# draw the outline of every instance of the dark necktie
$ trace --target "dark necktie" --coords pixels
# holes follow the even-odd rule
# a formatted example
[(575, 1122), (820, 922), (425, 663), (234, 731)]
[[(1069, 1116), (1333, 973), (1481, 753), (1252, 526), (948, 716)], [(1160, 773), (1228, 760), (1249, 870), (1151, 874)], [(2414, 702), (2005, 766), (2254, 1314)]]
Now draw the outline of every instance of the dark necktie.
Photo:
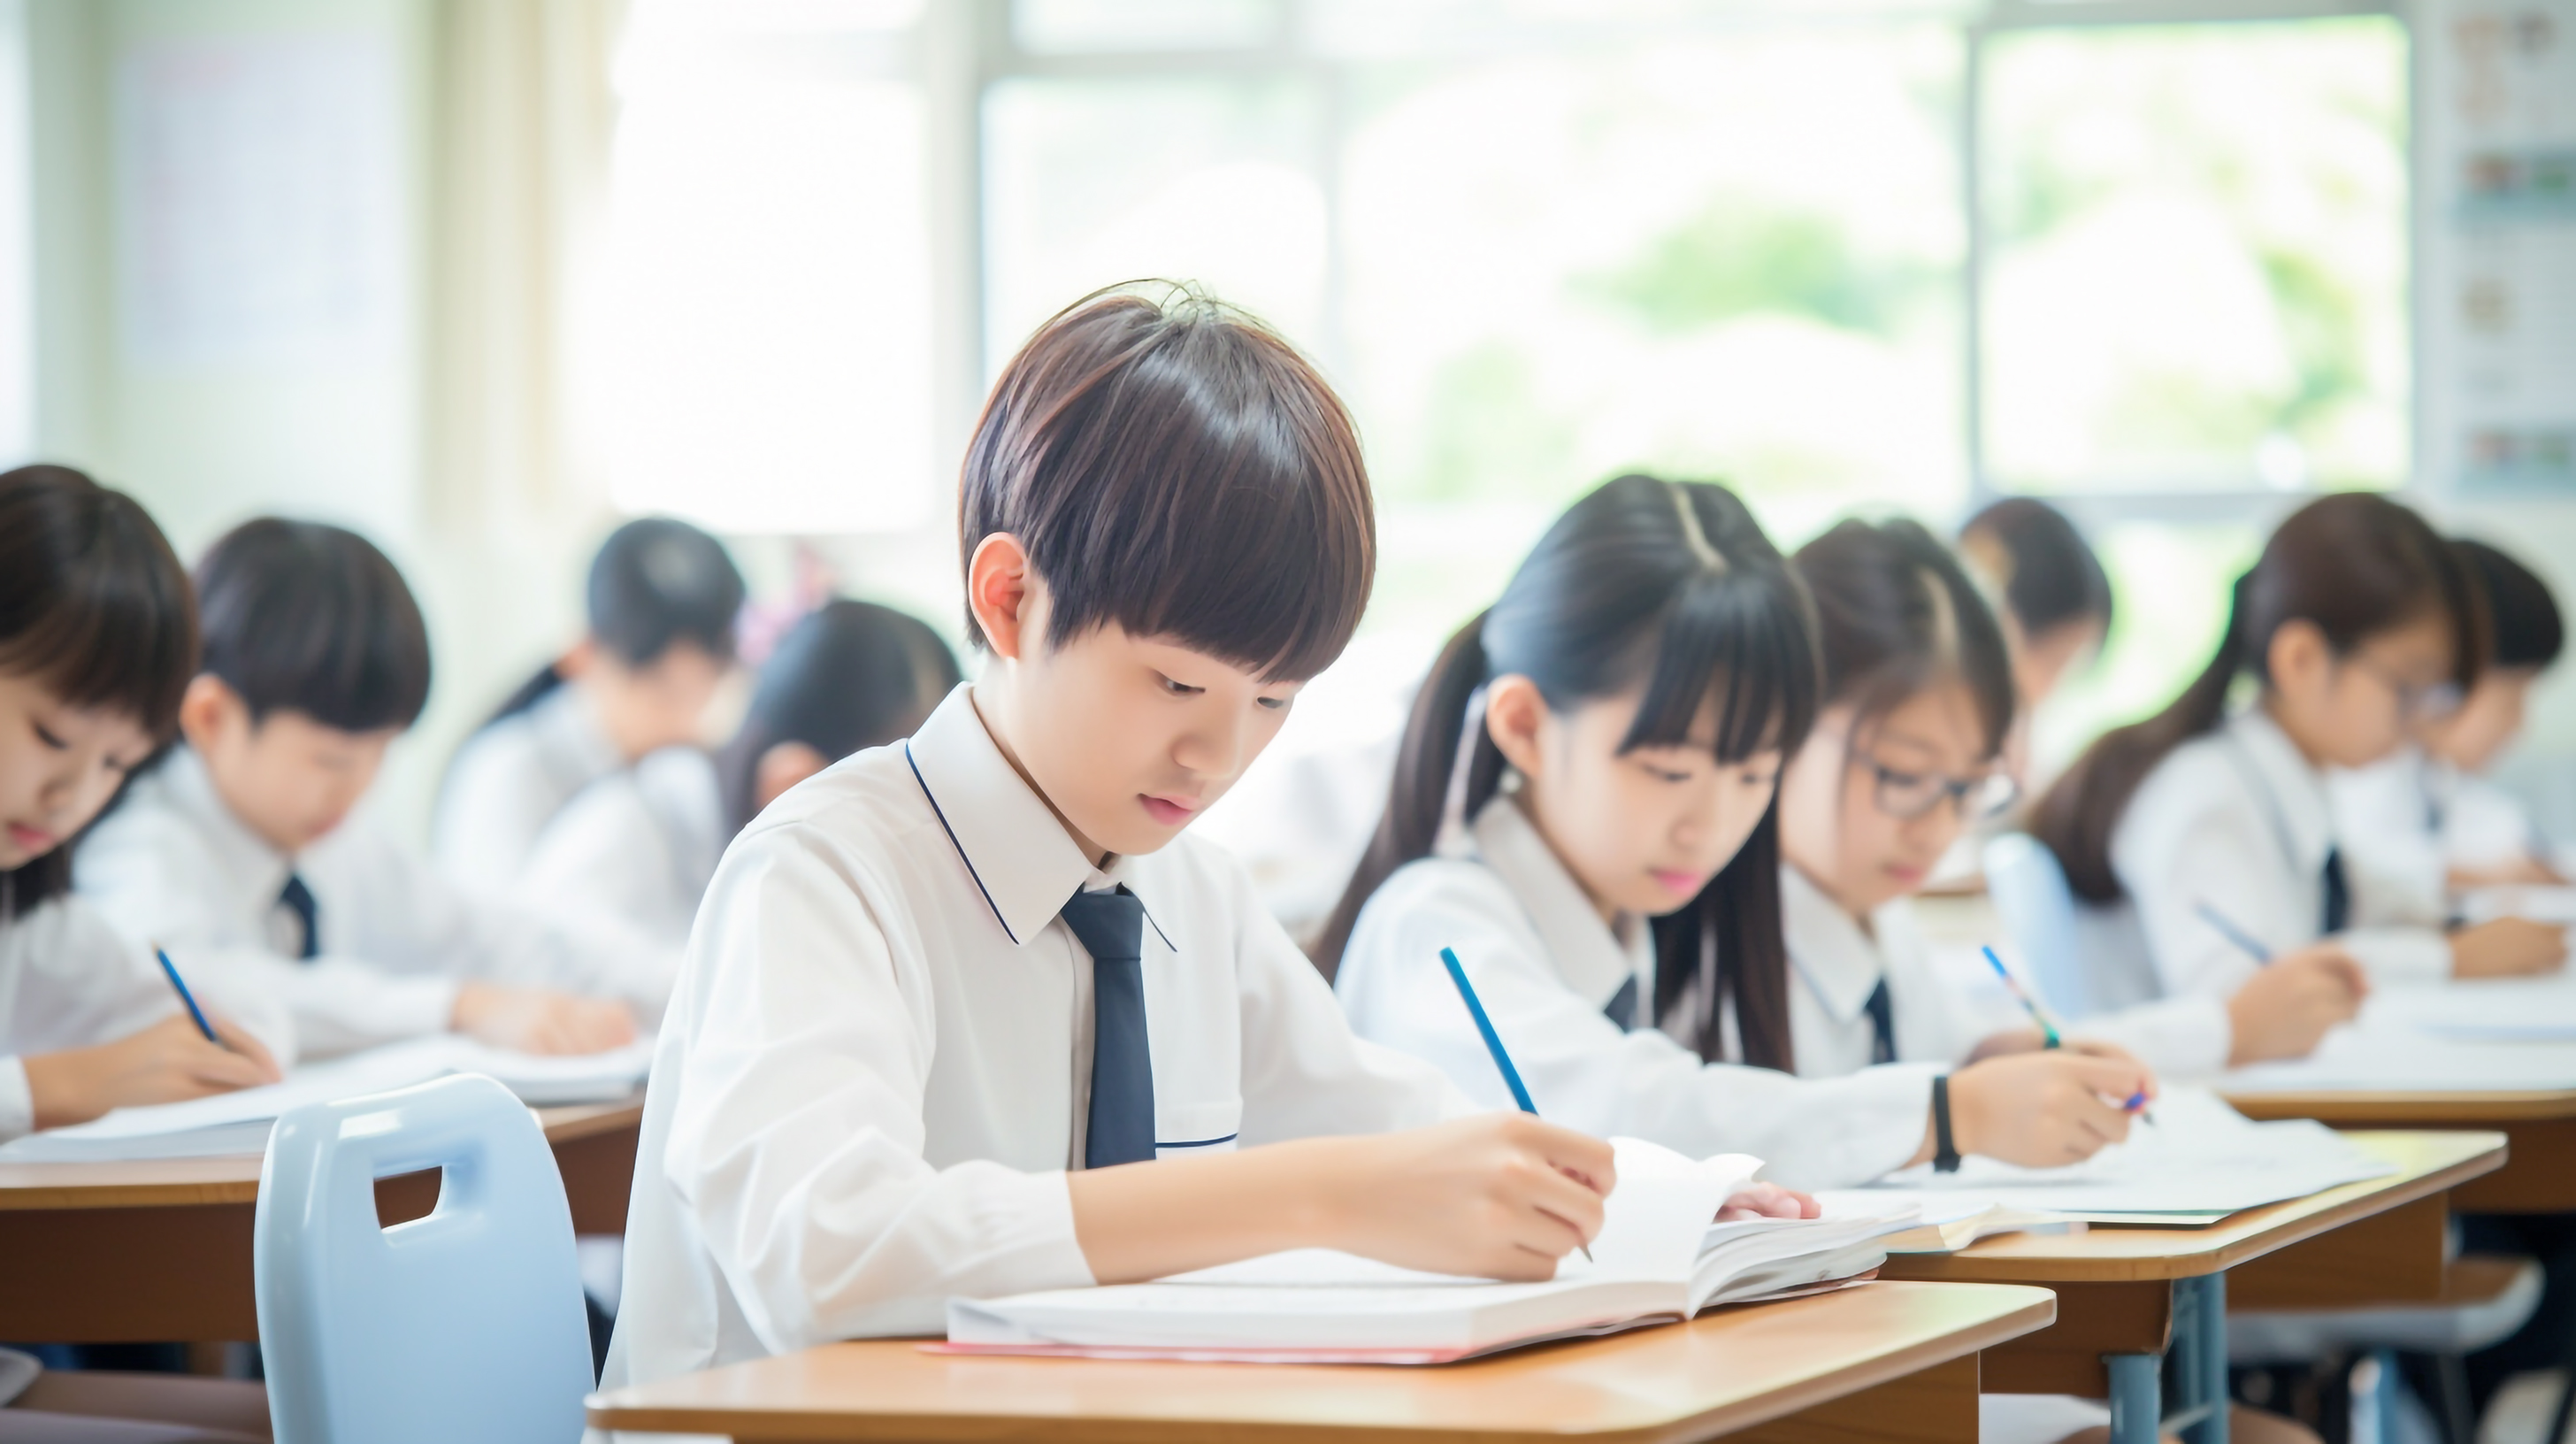
[(300, 925), (302, 942), (297, 956), (300, 961), (309, 961), (319, 956), (318, 909), (314, 896), (299, 875), (290, 873), (279, 895), (279, 903), (292, 911)]
[(1636, 1007), (1639, 990), (1637, 979), (1632, 973), (1604, 1009), (1605, 1016), (1624, 1032), (1633, 1030), (1636, 1025)]
[(1078, 892), (1059, 913), (1093, 960), (1094, 1052), (1086, 1134), (1085, 1168), (1100, 1168), (1155, 1158), (1155, 1109), (1140, 952), (1144, 912), (1141, 902), (1123, 884), (1110, 891)]
[(1894, 1062), (1896, 1058), (1891, 994), (1883, 976), (1863, 1006), (1871, 1021), (1873, 1040), (1871, 1061), (1873, 1065)]
[(2351, 901), (2348, 881), (2339, 849), (2330, 849), (2323, 868), (2323, 890), (2322, 925), (2324, 935), (2331, 937), (2345, 931), (2350, 922)]

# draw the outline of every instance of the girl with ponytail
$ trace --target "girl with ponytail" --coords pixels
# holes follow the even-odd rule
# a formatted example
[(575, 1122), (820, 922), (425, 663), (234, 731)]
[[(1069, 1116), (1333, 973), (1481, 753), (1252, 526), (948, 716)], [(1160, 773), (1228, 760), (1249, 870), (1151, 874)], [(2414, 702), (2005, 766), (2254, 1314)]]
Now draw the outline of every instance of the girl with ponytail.
[(1718, 486), (1627, 475), (1584, 497), (1546, 533), (1492, 608), (1451, 641), (1415, 704), (1386, 815), (1317, 951), (1358, 1033), (1438, 1063), (1471, 1095), (1501, 1103), (1503, 1087), (1439, 960), (1443, 947), (1456, 952), (1539, 1105), (1550, 1118), (1596, 1134), (1638, 1134), (1693, 1155), (1742, 1150), (1767, 1159), (1769, 1176), (1798, 1189), (1853, 1184), (1934, 1156), (1934, 1064), (1869, 1067), (1842, 1077), (1804, 1079), (1782, 926), (1777, 785), (1782, 762), (1805, 742), (1820, 701), (1814, 615), (1805, 587), (1735, 496)]
[[(2379, 495), (2352, 493), (2318, 498), (2287, 517), (2234, 589), (2228, 626), (2209, 665), (2163, 712), (2101, 736), (2039, 802), (2032, 829), (2060, 859), (2074, 892), (2132, 944), (2128, 976), (2104, 980), (2134, 996), (2225, 994), (2292, 961), (2319, 955), (2349, 957), (2375, 982), (2527, 973), (2557, 968), (2564, 955), (2559, 930), (2508, 919), (2445, 935), (2427, 928), (2375, 926), (2356, 909), (2325, 786), (2326, 769), (2364, 767), (2392, 754), (2456, 710), (2482, 663), (2482, 616), (2461, 558), (2412, 511)], [(2264, 1056), (2240, 1011), (2234, 1056)], [(2249, 704), (2230, 709), (2239, 682), (2251, 683)], [(2262, 969), (2255, 947), (2275, 960)]]

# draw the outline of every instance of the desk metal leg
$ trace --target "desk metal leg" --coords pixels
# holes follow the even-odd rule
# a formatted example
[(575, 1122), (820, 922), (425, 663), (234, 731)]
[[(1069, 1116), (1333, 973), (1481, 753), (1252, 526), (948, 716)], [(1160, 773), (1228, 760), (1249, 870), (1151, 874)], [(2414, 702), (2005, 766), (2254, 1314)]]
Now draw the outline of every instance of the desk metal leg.
[(2108, 1374), (2111, 1415), (2109, 1444), (2157, 1444), (2161, 1430), (2161, 1387), (2163, 1356), (2154, 1354), (2104, 1355)]
[[(2174, 1281), (2171, 1339), (2167, 1354), (2106, 1354), (2111, 1411), (2110, 1444), (2154, 1444), (2162, 1433), (2176, 1433), (2188, 1444), (2229, 1444), (2224, 1280), (2222, 1274)], [(2165, 1363), (2172, 1362), (2174, 1412), (2165, 1413)]]

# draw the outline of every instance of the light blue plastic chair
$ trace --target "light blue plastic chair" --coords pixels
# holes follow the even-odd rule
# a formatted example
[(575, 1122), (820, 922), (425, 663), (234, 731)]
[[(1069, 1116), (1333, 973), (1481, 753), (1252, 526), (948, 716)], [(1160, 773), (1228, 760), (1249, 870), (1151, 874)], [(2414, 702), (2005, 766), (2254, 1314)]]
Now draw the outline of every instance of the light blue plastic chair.
[(2098, 1009), (2078, 939), (2076, 901), (2057, 857), (2042, 843), (2027, 834), (2009, 833), (1988, 841), (1982, 859), (1988, 893), (2042, 1000), (2059, 1016), (2070, 1021), (2086, 1017)]
[[(256, 1212), (254, 1254), (256, 1301), (276, 1444), (575, 1444), (585, 1427), (582, 1401), (595, 1382), (571, 1219), (556, 1162), (540, 1128), (521, 1101), (490, 1077), (457, 1076), (383, 1094), (299, 1108), (280, 1117), (267, 1148)], [(377, 1220), (374, 1180), (435, 1167), (444, 1169), (437, 1206), (428, 1216), (385, 1229)]]

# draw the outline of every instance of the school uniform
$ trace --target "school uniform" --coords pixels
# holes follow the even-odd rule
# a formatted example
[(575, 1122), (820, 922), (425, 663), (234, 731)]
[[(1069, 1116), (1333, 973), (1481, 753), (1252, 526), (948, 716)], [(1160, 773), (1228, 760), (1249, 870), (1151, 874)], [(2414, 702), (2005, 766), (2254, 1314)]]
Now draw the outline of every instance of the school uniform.
[(529, 856), (547, 825), (571, 799), (593, 782), (627, 767), (627, 761), (599, 722), (592, 702), (580, 687), (567, 683), (556, 688), (525, 709), (482, 728), (462, 745), (449, 766), (432, 821), (432, 855), (455, 883), (487, 893), (506, 895), (518, 884)]
[[(0, 883), (0, 1143), (34, 1131), (33, 1101), (23, 1060), (31, 1056), (94, 1046), (125, 1038), (180, 1011), (180, 1002), (147, 950), (122, 937), (76, 896), (51, 899), (17, 914), (9, 906)], [(229, 1009), (230, 1016), (281, 1058), (292, 1056), (293, 1035), (280, 1008)]]
[(684, 945), (700, 901), (729, 836), (713, 760), (699, 747), (672, 747), (650, 754), (635, 765), (597, 778), (569, 801), (542, 830), (519, 877), (517, 896), (569, 920), (620, 919), (674, 951)]
[(2195, 994), (2226, 998), (2251, 977), (2261, 963), (2206, 915), (2212, 911), (2273, 954), (2332, 937), (2343, 943), (2376, 983), (2436, 982), (2450, 976), (2450, 953), (2444, 936), (2430, 927), (2375, 920), (2353, 880), (2359, 868), (2344, 855), (2323, 775), (2258, 706), (2175, 748), (2141, 783), (2112, 833), (2108, 857), (2125, 899), (2107, 912), (2137, 932), (2144, 947), (2125, 951), (2129, 966), (2152, 970), (2116, 983), (2121, 991), (2167, 997)]
[[(1695, 1156), (1740, 1150), (1766, 1160), (1766, 1177), (1794, 1187), (1858, 1184), (1903, 1165), (1921, 1146), (1929, 1118), (1932, 1065), (1875, 1068), (1829, 1081), (1807, 1081), (1768, 1069), (1705, 1062), (1682, 1038), (1695, 1037), (1708, 993), (1691, 987), (1662, 1020), (1651, 1018), (1655, 970), (1649, 924), (1630, 914), (1606, 923), (1516, 801), (1504, 793), (1480, 810), (1461, 855), (1419, 859), (1394, 872), (1363, 907), (1343, 956), (1335, 991), (1359, 1035), (1434, 1062), (1470, 1096), (1491, 1107), (1513, 1102), (1439, 958), (1443, 946), (1455, 950), (1543, 1117), (1591, 1134), (1642, 1136)], [(1720, 1015), (1728, 1054), (1741, 1056), (1731, 1014)]]
[(552, 988), (626, 1001), (648, 1020), (668, 990), (668, 951), (640, 944), (630, 928), (563, 926), (527, 908), (468, 895), (358, 815), (292, 858), (269, 845), (230, 812), (194, 751), (182, 748), (130, 784), (120, 805), (96, 825), (75, 856), (75, 888), (128, 937), (196, 951), (204, 988), (220, 999), (272, 998), (289, 1012), (306, 1055), (329, 1055), (447, 1030), (463, 980)]
[(2513, 795), (2412, 745), (2368, 768), (2332, 771), (2328, 786), (2338, 834), (2345, 843), (2359, 905), (2373, 917), (2440, 927), (2455, 914), (2448, 875), (2452, 868), (2496, 868), (2529, 858), (2548, 859), (2526, 811)]
[(1000, 751), (960, 685), (908, 742), (858, 753), (788, 792), (732, 842), (707, 893), (657, 1049), (632, 1194), (621, 1317), (603, 1380), (608, 1388), (856, 1336), (941, 1332), (946, 1300), (1093, 1283), (1073, 1230), (1067, 1171), (1148, 1157), (1186, 1157), (1290, 1138), (1415, 1127), (1474, 1110), (1430, 1068), (1352, 1037), (1321, 978), (1262, 908), (1239, 863), (1193, 837), (1097, 868)]

